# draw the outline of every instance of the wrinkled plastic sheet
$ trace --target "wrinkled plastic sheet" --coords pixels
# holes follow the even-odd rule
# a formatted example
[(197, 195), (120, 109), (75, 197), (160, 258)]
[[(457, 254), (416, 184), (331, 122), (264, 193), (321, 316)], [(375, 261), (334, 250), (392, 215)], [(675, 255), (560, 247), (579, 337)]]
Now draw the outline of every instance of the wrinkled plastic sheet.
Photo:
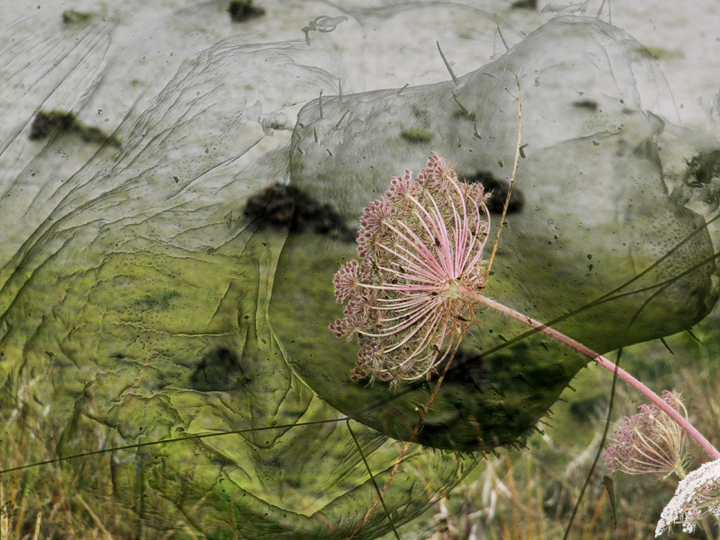
[[(245, 538), (344, 538), (358, 526), (377, 494), (373, 481), (382, 486), (433, 387), (423, 382), (389, 393), (387, 385), (349, 381), (357, 346), (334, 338), (326, 326), (342, 313), (332, 294), (332, 274), (356, 252), (351, 236), (362, 208), (383, 193), (391, 176), (422, 168), (431, 150), (454, 162), (461, 179), (492, 181), (498, 195), (507, 187), (518, 128), (516, 75), (522, 91), (524, 155), (517, 178), (517, 203), (509, 215), (487, 295), (560, 329), (601, 353), (686, 329), (710, 312), (718, 296), (713, 241), (701, 214), (684, 206), (691, 201), (713, 205), (712, 184), (665, 178), (662, 167), (677, 167), (659, 150), (676, 147), (686, 161), (712, 156), (712, 144), (679, 127), (666, 81), (642, 46), (625, 32), (591, 16), (560, 16), (543, 25), (528, 17), (528, 36), (483, 10), (464, 5), (392, 4), (367, 8), (350, 4), (305, 29), (281, 27), (272, 40), (261, 30), (229, 37), (211, 46), (189, 38), (183, 50), (176, 41), (210, 5), (180, 11), (162, 21), (172, 28), (149, 47), (150, 26), (128, 32), (110, 17), (71, 27), (30, 15), (3, 29), (0, 98), (6, 111), (0, 142), (0, 262), (0, 411), (7, 434), (4, 455), (16, 455), (23, 440), (22, 464), (108, 449), (107, 453), (64, 461), (88, 493), (109, 493), (125, 522), (156, 538), (169, 532)], [(412, 519), (449, 491), (494, 447), (520, 445), (586, 360), (493, 313), (481, 312), (412, 448), (379, 508), (356, 538), (374, 538)], [(306, 193), (343, 227), (296, 226), (246, 214), (247, 201), (277, 183)], [(449, 66), (440, 59), (435, 41), (412, 42), (409, 26), (434, 21)], [(73, 113), (37, 137), (39, 110)], [(372, 62), (381, 55), (395, 55), (396, 72), (379, 72)], [(184, 61), (145, 62), (149, 55), (181, 50)], [(505, 53), (503, 30), (514, 46)]]

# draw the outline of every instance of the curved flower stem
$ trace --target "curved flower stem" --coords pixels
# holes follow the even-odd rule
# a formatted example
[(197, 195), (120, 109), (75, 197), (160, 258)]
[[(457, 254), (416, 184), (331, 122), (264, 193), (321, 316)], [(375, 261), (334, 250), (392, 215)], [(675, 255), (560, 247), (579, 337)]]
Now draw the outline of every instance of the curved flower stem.
[(499, 303), (473, 291), (466, 289), (466, 293), (469, 297), (478, 302), (543, 333), (556, 340), (572, 348), (611, 372), (617, 371), (617, 376), (643, 394), (675, 421), (682, 429), (700, 445), (713, 460), (720, 460), (720, 452), (693, 426), (674, 409), (649, 388), (624, 370), (616, 366), (612, 362), (571, 338), (527, 316), (513, 310)]

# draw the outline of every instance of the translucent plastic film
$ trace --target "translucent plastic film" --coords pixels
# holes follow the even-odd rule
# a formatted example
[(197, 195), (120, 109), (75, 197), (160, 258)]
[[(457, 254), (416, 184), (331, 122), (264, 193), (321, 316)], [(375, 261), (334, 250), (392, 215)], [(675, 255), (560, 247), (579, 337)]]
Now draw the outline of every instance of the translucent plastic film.
[[(419, 516), (497, 449), (521, 447), (588, 359), (488, 309), (478, 309), (418, 434), (413, 433), (441, 369), (409, 385), (349, 378), (358, 356), (357, 341), (338, 339), (327, 327), (344, 312), (333, 293), (333, 276), (343, 263), (357, 257), (356, 237), (363, 208), (386, 193), (391, 177), (421, 170), (433, 151), (453, 164), (459, 180), (490, 191), (490, 254), (508, 189), (518, 140), (518, 91), (522, 107), (522, 155), (497, 255), (484, 293), (603, 353), (684, 331), (710, 314), (718, 297), (714, 229), (707, 225), (718, 205), (718, 150), (711, 104), (703, 124), (684, 127), (668, 80), (647, 48), (610, 22), (605, 8), (536, 10), (490, 2), (344, 2), (257, 3), (203, 3), (101, 5), (15, 7), (16, 18), (0, 30), (0, 355), (1, 484), (4, 500), (18, 504), (28, 489), (41, 500), (67, 500), (68, 512), (85, 512), (110, 536), (281, 539), (378, 538)], [(409, 438), (415, 439), (377, 509), (367, 514)], [(24, 498), (26, 514), (43, 513), (39, 504)]]

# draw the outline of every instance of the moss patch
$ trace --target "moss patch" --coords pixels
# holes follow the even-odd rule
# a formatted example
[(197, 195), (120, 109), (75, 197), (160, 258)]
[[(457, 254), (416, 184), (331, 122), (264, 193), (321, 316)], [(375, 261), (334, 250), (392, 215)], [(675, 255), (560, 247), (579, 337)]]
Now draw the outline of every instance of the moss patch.
[(434, 136), (433, 132), (428, 129), (420, 128), (411, 128), (407, 129), (402, 129), (400, 137), (412, 143), (421, 143), (430, 142)]
[(73, 10), (67, 10), (62, 13), (62, 19), (64, 24), (69, 25), (75, 24), (76, 25), (80, 24), (84, 24), (90, 21), (93, 17), (93, 13), (84, 12)]
[(684, 58), (684, 54), (681, 50), (675, 49), (667, 49), (663, 47), (639, 47), (637, 50), (641, 55), (648, 58), (652, 58), (658, 60), (662, 59), (679, 58)]

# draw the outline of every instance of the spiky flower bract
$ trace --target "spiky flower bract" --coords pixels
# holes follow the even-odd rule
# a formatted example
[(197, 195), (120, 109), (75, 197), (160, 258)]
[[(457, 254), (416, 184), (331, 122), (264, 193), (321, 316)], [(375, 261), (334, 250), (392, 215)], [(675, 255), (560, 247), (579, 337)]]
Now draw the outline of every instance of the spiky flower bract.
[(709, 516), (720, 518), (720, 459), (704, 464), (681, 480), (673, 497), (664, 509), (656, 528), (656, 537), (661, 535), (667, 528), (676, 523), (682, 524), (684, 532), (693, 532), (697, 522)]
[[(680, 478), (684, 477), (689, 455), (686, 446), (686, 435), (683, 429), (656, 405), (640, 405), (639, 413), (628, 418), (614, 433), (614, 442), (609, 445), (602, 455), (606, 466), (611, 471), (620, 470), (628, 474), (642, 474), (653, 473), (667, 476), (674, 473)], [(675, 410), (683, 413), (687, 419), (687, 411), (682, 402), (682, 395), (677, 392), (664, 391), (663, 400)]]
[(333, 279), (338, 303), (348, 301), (343, 317), (329, 326), (337, 337), (357, 338), (360, 348), (357, 365), (350, 374), (353, 380), (368, 377), (385, 381), (413, 381), (428, 375), (436, 365), (444, 360), (467, 328), (474, 302), (463, 291), (481, 291), (485, 283), (482, 255), (491, 223), (482, 184), (466, 184), (459, 181), (452, 167), (434, 153), (415, 179), (410, 172), (394, 178), (382, 199), (374, 201), (362, 212), (357, 240), (359, 261), (351, 261), (341, 267)]

